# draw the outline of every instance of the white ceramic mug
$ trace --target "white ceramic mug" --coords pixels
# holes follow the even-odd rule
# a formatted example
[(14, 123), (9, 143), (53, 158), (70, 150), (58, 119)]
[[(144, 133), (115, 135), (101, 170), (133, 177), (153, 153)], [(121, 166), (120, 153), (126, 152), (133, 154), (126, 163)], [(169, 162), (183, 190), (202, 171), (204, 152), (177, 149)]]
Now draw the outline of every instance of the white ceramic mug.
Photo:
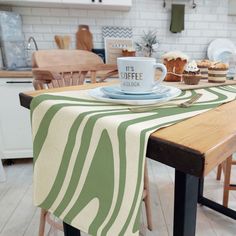
[[(119, 75), (121, 90), (126, 93), (143, 93), (150, 92), (156, 89), (159, 85), (164, 79), (167, 73), (167, 70), (164, 64), (156, 63), (156, 58), (138, 57), (121, 57), (117, 59)], [(161, 69), (162, 73), (160, 79), (156, 80), (155, 77), (155, 72), (157, 68)]]

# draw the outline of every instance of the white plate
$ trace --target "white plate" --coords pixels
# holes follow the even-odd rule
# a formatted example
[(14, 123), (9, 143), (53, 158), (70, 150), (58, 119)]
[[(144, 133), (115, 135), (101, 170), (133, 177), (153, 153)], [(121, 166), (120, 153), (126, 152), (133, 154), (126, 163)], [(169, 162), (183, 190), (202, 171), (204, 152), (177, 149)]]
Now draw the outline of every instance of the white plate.
[(219, 61), (225, 63), (229, 63), (233, 55), (233, 52), (228, 50), (229, 49), (225, 49), (217, 51), (213, 54), (213, 60), (215, 61)]
[(103, 87), (101, 88), (103, 93), (109, 97), (115, 99), (137, 100), (156, 99), (161, 98), (167, 96), (170, 90), (169, 86), (163, 86), (165, 85), (161, 86), (157, 89), (152, 92), (148, 93), (141, 94), (133, 93), (131, 94), (123, 92), (120, 88), (120, 86), (109, 86)]
[(103, 87), (99, 87), (94, 89), (89, 90), (88, 93), (90, 96), (100, 101), (111, 103), (119, 104), (134, 105), (147, 105), (165, 102), (170, 100), (180, 95), (181, 94), (181, 90), (177, 88), (169, 86), (168, 86), (170, 89), (167, 96), (162, 98), (154, 99), (137, 100), (113, 99), (111, 98), (107, 95), (103, 93), (102, 88)]
[(116, 91), (119, 92), (130, 95), (144, 95), (158, 92), (160, 92), (158, 91), (163, 92), (161, 91), (165, 89), (165, 88), (166, 87), (161, 85), (156, 88), (148, 91), (143, 92), (127, 91), (129, 92), (121, 90), (120, 86), (114, 86), (114, 89), (118, 90)]
[(207, 50), (207, 54), (209, 59), (214, 61), (217, 53), (218, 55), (219, 53), (220, 52), (230, 52), (235, 53), (236, 51), (236, 47), (232, 41), (231, 40), (222, 38), (223, 39), (217, 39), (212, 41), (209, 45)]

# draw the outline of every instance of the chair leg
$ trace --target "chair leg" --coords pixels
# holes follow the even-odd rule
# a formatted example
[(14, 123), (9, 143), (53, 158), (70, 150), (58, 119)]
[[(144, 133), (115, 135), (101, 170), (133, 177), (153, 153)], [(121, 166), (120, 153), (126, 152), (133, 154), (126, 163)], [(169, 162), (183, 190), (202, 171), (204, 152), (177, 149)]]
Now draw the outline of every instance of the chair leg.
[(224, 164), (225, 166), (225, 175), (224, 186), (223, 201), (223, 205), (226, 207), (228, 207), (229, 194), (230, 186), (230, 180), (231, 172), (232, 160), (232, 156), (228, 157)]
[(150, 194), (149, 181), (148, 172), (147, 163), (145, 160), (144, 180), (144, 188), (146, 192), (146, 197), (144, 199), (146, 213), (147, 221), (147, 226), (150, 231), (154, 230), (153, 229), (152, 219), (151, 204)]
[(38, 236), (44, 236), (45, 229), (46, 219), (47, 211), (43, 209), (41, 209), (40, 218), (39, 232)]
[(220, 180), (221, 179), (222, 169), (222, 164), (219, 164), (217, 168), (217, 178), (215, 179)]

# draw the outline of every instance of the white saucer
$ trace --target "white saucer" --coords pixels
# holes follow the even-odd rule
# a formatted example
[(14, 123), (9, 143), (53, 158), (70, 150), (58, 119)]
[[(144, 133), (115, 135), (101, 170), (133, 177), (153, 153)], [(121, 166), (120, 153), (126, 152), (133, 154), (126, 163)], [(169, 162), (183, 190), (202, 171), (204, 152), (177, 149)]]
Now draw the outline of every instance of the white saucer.
[(147, 93), (127, 93), (122, 91), (119, 86), (107, 86), (101, 88), (102, 92), (109, 97), (114, 99), (139, 100), (154, 99), (158, 99), (163, 97), (168, 96), (169, 90), (170, 92), (170, 87), (166, 86), (161, 86), (151, 92)]
[(134, 91), (125, 91), (120, 88), (120, 86), (112, 86), (114, 90), (115, 89), (119, 92), (121, 92), (125, 94), (140, 95), (142, 95), (154, 93), (158, 92), (161, 93), (167, 92), (165, 91), (166, 89), (166, 87), (162, 85), (159, 85), (159, 86), (151, 90), (147, 91), (140, 91), (142, 92)]
[(167, 86), (165, 87), (169, 87), (169, 91), (166, 96), (160, 98), (152, 99), (143, 99), (145, 100), (140, 99), (136, 100), (137, 99), (118, 99), (110, 98), (108, 95), (104, 94), (103, 90), (101, 89), (104, 87), (100, 87), (93, 89), (89, 90), (88, 93), (89, 95), (97, 100), (105, 102), (118, 104), (133, 105), (147, 105), (165, 102), (170, 100), (180, 95), (181, 94), (181, 90), (177, 88), (171, 86)]

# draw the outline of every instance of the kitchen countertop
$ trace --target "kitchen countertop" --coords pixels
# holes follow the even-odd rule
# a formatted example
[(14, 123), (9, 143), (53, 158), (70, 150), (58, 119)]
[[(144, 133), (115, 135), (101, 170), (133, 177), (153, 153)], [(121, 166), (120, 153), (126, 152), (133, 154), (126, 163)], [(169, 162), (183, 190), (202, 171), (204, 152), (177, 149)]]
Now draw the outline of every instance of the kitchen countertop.
[(32, 72), (30, 71), (12, 71), (0, 70), (0, 78), (33, 78)]
[[(0, 78), (33, 78), (32, 72), (30, 71), (12, 71), (0, 70)], [(105, 74), (104, 72), (100, 72), (100, 74), (98, 71), (97, 76), (97, 77), (101, 77)], [(110, 76), (113, 78), (117, 78), (119, 76)]]

